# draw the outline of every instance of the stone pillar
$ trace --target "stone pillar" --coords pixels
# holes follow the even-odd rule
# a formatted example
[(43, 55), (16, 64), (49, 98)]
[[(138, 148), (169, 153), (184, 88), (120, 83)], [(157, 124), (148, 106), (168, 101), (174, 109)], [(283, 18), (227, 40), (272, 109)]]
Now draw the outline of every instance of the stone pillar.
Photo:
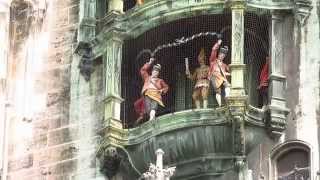
[(269, 98), (268, 115), (267, 120), (269, 130), (271, 134), (277, 136), (281, 135), (280, 132), (284, 130), (286, 123), (286, 115), (288, 114), (288, 110), (286, 108), (285, 94), (286, 84), (286, 78), (284, 74), (284, 60), (283, 27), (284, 13), (275, 9), (272, 13), (270, 32), (270, 49), (271, 63), (269, 69)]
[(81, 75), (83, 75), (84, 79), (89, 82), (92, 73), (93, 73), (94, 69), (93, 68), (93, 46), (91, 42), (95, 38), (96, 20), (95, 18), (96, 14), (96, 0), (80, 0), (79, 13), (79, 22), (78, 39), (77, 37), (78, 43), (75, 52), (79, 55), (80, 59), (79, 60), (78, 67)]
[(8, 148), (9, 128), (7, 114), (8, 105), (7, 102), (7, 93), (8, 89), (7, 82), (7, 76), (8, 78), (7, 71), (8, 56), (9, 46), (9, 23), (10, 7), (8, 3), (4, 1), (0, 3), (0, 39), (4, 40), (0, 44), (0, 179), (6, 180), (8, 171)]
[(123, 39), (118, 31), (111, 30), (108, 35), (106, 42), (106, 51), (103, 58), (105, 78), (105, 97), (106, 95), (105, 104), (105, 120), (107, 121), (111, 119), (113, 120), (120, 121), (120, 114), (121, 110), (120, 105), (123, 100), (121, 97), (121, 71), (122, 55), (122, 51)]
[(232, 116), (233, 136), (233, 152), (236, 157), (235, 160), (235, 164), (236, 170), (238, 174), (237, 180), (245, 180), (246, 165), (245, 150), (245, 140), (244, 117), (247, 99), (244, 89), (244, 73), (245, 69), (244, 58), (244, 20), (245, 0), (233, 0), (229, 1), (232, 14), (232, 31), (231, 60), (231, 64), (229, 65), (231, 69), (231, 94), (227, 99), (227, 103), (229, 107)]
[(95, 20), (96, 10), (96, 0), (80, 0), (79, 22), (78, 38), (78, 42), (88, 42), (94, 38), (95, 36), (95, 30), (96, 24)]
[[(103, 53), (104, 85), (105, 89), (104, 110), (104, 122), (103, 127), (99, 132), (102, 138), (97, 156), (101, 163), (100, 168), (105, 175), (111, 180), (125, 179), (123, 175), (118, 171), (121, 169), (120, 160), (123, 161), (129, 157), (123, 150), (123, 146), (127, 143), (127, 130), (123, 128), (120, 118), (121, 112), (121, 103), (123, 100), (121, 97), (121, 71), (123, 42), (125, 37), (124, 34), (125, 30), (118, 28), (117, 19), (119, 14), (122, 13), (123, 4), (122, 0), (110, 0), (108, 12), (105, 17), (105, 21), (109, 22), (108, 27), (105, 31), (103, 36), (103, 49), (106, 49)], [(120, 155), (115, 155), (123, 153), (125, 154), (120, 159)], [(114, 169), (115, 165), (119, 168)], [(109, 153), (111, 152), (117, 152), (115, 153)]]
[(230, 66), (231, 70), (231, 96), (241, 96), (245, 95), (244, 90), (244, 73), (245, 69), (244, 58), (244, 16), (245, 2), (241, 0), (233, 0), (235, 1), (231, 1), (232, 19), (232, 33), (231, 58), (231, 62)]
[(123, 127), (120, 119), (121, 107), (121, 103), (123, 100), (121, 97), (121, 73), (122, 49), (123, 39), (119, 31), (112, 29), (107, 33), (106, 42), (106, 50), (103, 56), (104, 80), (105, 93), (104, 108), (104, 123), (102, 129), (100, 130), (100, 134), (102, 137), (102, 141), (100, 144), (99, 153), (96, 154), (99, 159), (101, 164), (100, 167), (103, 173), (111, 180), (115, 179), (119, 179), (122, 175), (118, 173), (119, 168), (109, 168), (112, 167), (119, 167), (120, 160), (117, 154), (123, 145), (126, 141), (127, 131), (123, 129)]
[(316, 179), (316, 173), (320, 170), (319, 150), (320, 146), (319, 141), (319, 117), (318, 113), (320, 109), (319, 102), (320, 76), (319, 78), (320, 71), (319, 48), (320, 40), (319, 36), (320, 28), (319, 12), (319, 8), (316, 0), (295, 0), (295, 4), (294, 13), (296, 22), (295, 24), (297, 32), (297, 36), (296, 37), (298, 56), (300, 64), (299, 71), (299, 102), (296, 109), (296, 113), (297, 117), (296, 124), (297, 139), (307, 142), (312, 145), (312, 149), (311, 158), (310, 179)]

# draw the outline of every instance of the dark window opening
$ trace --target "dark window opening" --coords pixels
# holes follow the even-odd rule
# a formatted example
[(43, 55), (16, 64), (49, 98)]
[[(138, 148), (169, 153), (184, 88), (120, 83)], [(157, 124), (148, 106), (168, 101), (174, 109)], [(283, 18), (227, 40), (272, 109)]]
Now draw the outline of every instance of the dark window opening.
[(277, 170), (276, 168), (277, 174), (277, 180), (297, 180), (295, 179), (304, 180), (309, 180), (310, 178), (310, 172), (309, 153), (301, 149), (293, 149), (279, 157), (277, 160)]
[(261, 70), (266, 61), (266, 58), (269, 54), (269, 29), (270, 15), (258, 15), (251, 13), (245, 13), (245, 27), (244, 60), (247, 67), (245, 78), (245, 88), (247, 92), (249, 99), (249, 104), (250, 104), (256, 107), (262, 107), (262, 98), (259, 94), (257, 88), (259, 84), (259, 78)]

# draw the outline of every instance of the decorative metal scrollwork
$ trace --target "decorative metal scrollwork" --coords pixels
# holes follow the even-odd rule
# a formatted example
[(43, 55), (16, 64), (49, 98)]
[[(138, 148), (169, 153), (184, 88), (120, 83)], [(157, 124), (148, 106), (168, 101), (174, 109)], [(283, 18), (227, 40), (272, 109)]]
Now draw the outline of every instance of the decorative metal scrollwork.
[(310, 167), (301, 168), (295, 167), (293, 170), (287, 173), (283, 173), (285, 174), (283, 175), (278, 176), (278, 180), (310, 180)]

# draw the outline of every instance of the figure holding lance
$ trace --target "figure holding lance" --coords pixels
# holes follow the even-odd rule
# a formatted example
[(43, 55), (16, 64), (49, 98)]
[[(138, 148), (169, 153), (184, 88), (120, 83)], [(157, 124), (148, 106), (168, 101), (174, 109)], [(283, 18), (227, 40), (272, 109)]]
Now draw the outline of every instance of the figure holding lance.
[(190, 73), (188, 60), (187, 58), (185, 59), (186, 69), (186, 74), (188, 78), (194, 81), (196, 81), (192, 96), (192, 98), (195, 103), (197, 109), (199, 109), (200, 108), (201, 100), (203, 101), (203, 108), (207, 108), (208, 104), (208, 95), (210, 83), (208, 79), (209, 66), (205, 65), (205, 60), (206, 58), (204, 49), (202, 48), (198, 56), (198, 62), (200, 66), (201, 67), (196, 68), (194, 72), (192, 74)]
[[(225, 93), (224, 92), (225, 96), (228, 96), (230, 92), (230, 84), (227, 79), (227, 76), (230, 76), (229, 70), (229, 66), (223, 62), (228, 52), (228, 46), (223, 46), (225, 47), (220, 48), (222, 41), (220, 38), (214, 46), (213, 46), (210, 58), (210, 67), (208, 75), (208, 79), (210, 80), (213, 87), (218, 105), (221, 106), (221, 99), (222, 89), (224, 89)], [(219, 53), (218, 55), (218, 51), (219, 49)]]

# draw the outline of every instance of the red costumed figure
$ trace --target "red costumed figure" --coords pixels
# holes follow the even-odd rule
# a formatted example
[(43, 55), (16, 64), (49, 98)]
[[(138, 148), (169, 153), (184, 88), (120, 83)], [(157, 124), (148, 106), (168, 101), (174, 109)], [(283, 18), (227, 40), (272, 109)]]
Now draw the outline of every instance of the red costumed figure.
[(140, 74), (144, 82), (144, 84), (141, 92), (142, 96), (142, 98), (138, 99), (134, 104), (135, 109), (139, 116), (136, 123), (140, 123), (140, 122), (143, 118), (144, 114), (148, 114), (149, 116), (149, 120), (151, 120), (155, 119), (156, 110), (158, 109), (158, 105), (165, 107), (164, 106), (162, 99), (162, 95), (166, 94), (169, 88), (165, 81), (158, 77), (161, 69), (161, 65), (159, 64), (154, 65), (151, 72), (151, 76), (148, 72), (150, 70), (155, 59), (154, 58), (150, 58), (149, 62), (146, 63), (140, 70)]
[(269, 69), (270, 59), (267, 55), (266, 60), (266, 61), (261, 70), (259, 78), (259, 86), (257, 88), (259, 91), (260, 96), (262, 99), (262, 108), (264, 111), (268, 103), (268, 89), (269, 73)]
[[(230, 84), (227, 79), (227, 76), (230, 76), (228, 64), (223, 63), (223, 61), (226, 56), (228, 52), (228, 47), (226, 46), (220, 48), (221, 43), (222, 45), (222, 41), (220, 38), (217, 43), (213, 46), (210, 58), (210, 67), (208, 75), (209, 80), (210, 80), (213, 87), (218, 105), (221, 106), (221, 93), (223, 88), (225, 91), (225, 96), (228, 96), (230, 91)], [(218, 55), (218, 51), (219, 49), (219, 53)]]

